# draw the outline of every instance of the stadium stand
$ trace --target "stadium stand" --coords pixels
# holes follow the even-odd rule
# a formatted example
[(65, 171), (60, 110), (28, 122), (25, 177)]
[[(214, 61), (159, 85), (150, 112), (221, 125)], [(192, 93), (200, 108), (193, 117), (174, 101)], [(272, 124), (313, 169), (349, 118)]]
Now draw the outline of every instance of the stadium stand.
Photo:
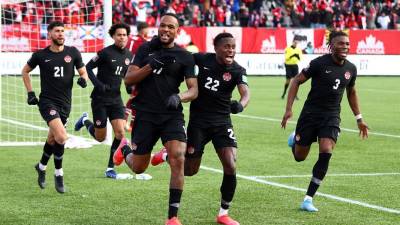
[[(138, 22), (145, 22), (152, 26), (157, 25), (161, 15), (167, 12), (177, 13), (184, 26), (230, 26), (253, 27), (291, 27), (320, 28), (385, 29), (397, 29), (400, 22), (400, 2), (391, 0), (271, 0), (265, 1), (259, 0), (133, 0), (113, 0), (113, 22), (123, 22), (134, 25)], [(29, 3), (22, 3), (17, 7), (9, 8), (5, 7), (2, 24), (6, 24), (9, 21), (19, 21), (23, 23), (41, 22), (46, 24), (52, 21), (56, 17), (62, 17), (64, 23), (80, 24), (84, 23), (96, 25), (102, 16), (102, 6), (103, 0), (45, 1), (36, 0)]]

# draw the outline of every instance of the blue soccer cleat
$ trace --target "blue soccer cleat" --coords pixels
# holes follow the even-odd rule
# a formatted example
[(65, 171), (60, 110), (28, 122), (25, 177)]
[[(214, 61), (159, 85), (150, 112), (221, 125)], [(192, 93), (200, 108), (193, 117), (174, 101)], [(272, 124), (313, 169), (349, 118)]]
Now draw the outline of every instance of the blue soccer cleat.
[(88, 117), (88, 113), (86, 112), (85, 111), (75, 124), (75, 131), (79, 131), (84, 125), (83, 121), (87, 119)]
[(116, 179), (117, 175), (117, 173), (113, 170), (109, 170), (105, 172), (105, 177), (113, 179)]
[(290, 148), (294, 148), (293, 147), (295, 144), (295, 131), (294, 131), (289, 135), (288, 140), (288, 145)]
[(301, 205), (300, 207), (302, 211), (303, 210), (309, 212), (317, 212), (318, 210), (313, 204), (311, 199), (306, 199), (308, 200), (304, 200)]

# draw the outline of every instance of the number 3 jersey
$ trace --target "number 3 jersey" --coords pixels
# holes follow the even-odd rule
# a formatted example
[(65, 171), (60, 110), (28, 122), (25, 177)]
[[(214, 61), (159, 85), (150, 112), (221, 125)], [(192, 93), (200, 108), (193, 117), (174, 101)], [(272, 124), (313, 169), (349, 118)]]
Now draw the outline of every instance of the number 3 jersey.
[(205, 54), (199, 53), (194, 54), (195, 63), (198, 69), (198, 85), (199, 93), (197, 98), (190, 103), (190, 123), (198, 127), (206, 128), (212, 126), (217, 126), (231, 124), (230, 113), (230, 104), (233, 91), (237, 85), (242, 84), (247, 85), (247, 79), (246, 70), (234, 61), (233, 65), (222, 65), (217, 62), (215, 53), (209, 53)]
[(40, 98), (49, 99), (60, 105), (71, 105), (71, 92), (73, 85), (74, 68), (79, 69), (84, 66), (80, 52), (74, 47), (65, 46), (62, 52), (52, 52), (49, 46), (32, 54), (32, 56), (27, 63), (33, 70), (37, 66), (39, 66), (40, 72), (40, 79), (41, 89)]
[(342, 66), (334, 62), (331, 54), (326, 54), (311, 61), (307, 68), (303, 69), (302, 73), (308, 78), (312, 78), (311, 89), (305, 102), (303, 110), (304, 113), (309, 113), (339, 115), (340, 113), (340, 104), (346, 87), (354, 87), (357, 74), (357, 70), (354, 64), (346, 60)]

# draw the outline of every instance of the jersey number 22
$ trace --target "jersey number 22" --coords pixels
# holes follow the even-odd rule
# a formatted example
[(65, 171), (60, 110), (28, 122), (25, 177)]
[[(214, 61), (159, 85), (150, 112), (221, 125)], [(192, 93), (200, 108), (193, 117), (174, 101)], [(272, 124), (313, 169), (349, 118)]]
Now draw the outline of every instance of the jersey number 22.
[(214, 80), (210, 77), (207, 77), (207, 82), (205, 84), (205, 88), (206, 88), (213, 91), (218, 91), (217, 87), (219, 86), (219, 80)]

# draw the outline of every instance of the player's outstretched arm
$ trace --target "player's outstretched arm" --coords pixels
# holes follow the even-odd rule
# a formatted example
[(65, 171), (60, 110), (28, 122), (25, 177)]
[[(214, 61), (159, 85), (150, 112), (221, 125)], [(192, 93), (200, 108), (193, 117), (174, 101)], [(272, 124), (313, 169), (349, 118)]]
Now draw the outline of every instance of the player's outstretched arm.
[(351, 87), (347, 87), (346, 89), (348, 101), (351, 109), (353, 113), (356, 118), (357, 124), (360, 132), (359, 134), (363, 139), (368, 137), (368, 126), (363, 120), (359, 107), (358, 98), (355, 87), (353, 86)]
[(288, 94), (286, 108), (281, 124), (281, 125), (282, 128), (286, 128), (287, 121), (292, 117), (292, 108), (294, 101), (296, 95), (297, 97), (298, 90), (300, 85), (305, 82), (308, 78), (302, 73), (301, 73), (297, 75), (291, 80), (289, 89)]

